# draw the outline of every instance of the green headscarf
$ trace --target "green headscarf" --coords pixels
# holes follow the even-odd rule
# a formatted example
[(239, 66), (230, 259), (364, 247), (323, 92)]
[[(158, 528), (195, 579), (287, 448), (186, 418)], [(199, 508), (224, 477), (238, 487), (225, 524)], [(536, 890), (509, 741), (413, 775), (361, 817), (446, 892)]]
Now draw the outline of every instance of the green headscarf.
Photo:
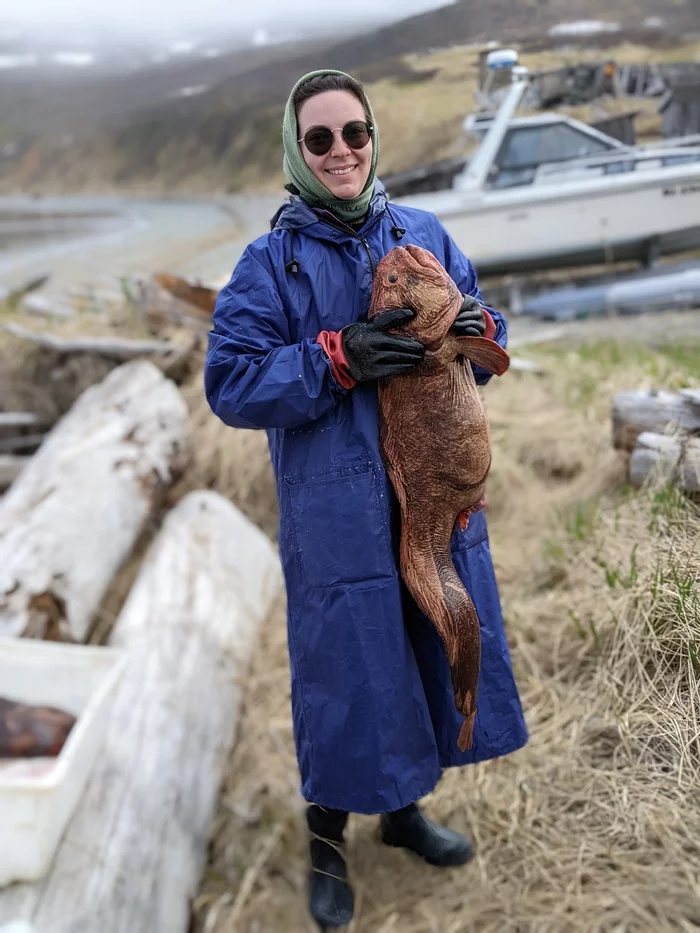
[(293, 193), (298, 194), (312, 207), (322, 207), (329, 210), (345, 221), (359, 220), (367, 211), (374, 190), (375, 176), (379, 150), (378, 132), (369, 101), (363, 91), (362, 100), (367, 116), (374, 128), (372, 140), (373, 152), (369, 175), (363, 190), (357, 197), (350, 199), (337, 199), (326, 186), (321, 183), (308, 167), (300, 150), (299, 133), (294, 103), (294, 96), (298, 88), (311, 78), (323, 75), (339, 75), (350, 77), (343, 72), (327, 69), (312, 72), (302, 77), (294, 86), (286, 104), (282, 128), (282, 136), (284, 149), (283, 170), (290, 183), (284, 187)]

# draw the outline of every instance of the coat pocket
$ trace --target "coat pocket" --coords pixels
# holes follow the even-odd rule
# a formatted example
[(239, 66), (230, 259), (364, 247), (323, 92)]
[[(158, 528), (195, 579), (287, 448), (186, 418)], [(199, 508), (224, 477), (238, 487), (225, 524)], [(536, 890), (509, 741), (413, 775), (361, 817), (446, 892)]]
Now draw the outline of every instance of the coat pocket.
[(394, 573), (386, 511), (374, 466), (370, 463), (336, 470), (300, 480), (285, 478), (286, 493), (295, 549), (306, 584), (312, 587), (351, 583), (386, 576)]

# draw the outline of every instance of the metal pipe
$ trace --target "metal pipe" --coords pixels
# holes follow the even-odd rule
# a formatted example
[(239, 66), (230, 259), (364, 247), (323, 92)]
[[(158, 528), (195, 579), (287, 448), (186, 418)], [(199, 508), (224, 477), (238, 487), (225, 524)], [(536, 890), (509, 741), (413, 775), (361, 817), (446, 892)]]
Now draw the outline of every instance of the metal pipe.
[(481, 188), (486, 180), (490, 167), (497, 154), (511, 118), (518, 106), (527, 88), (529, 76), (526, 68), (515, 67), (512, 74), (512, 83), (496, 115), (473, 158), (469, 162), (464, 172), (457, 176), (454, 185), (455, 190), (468, 190)]

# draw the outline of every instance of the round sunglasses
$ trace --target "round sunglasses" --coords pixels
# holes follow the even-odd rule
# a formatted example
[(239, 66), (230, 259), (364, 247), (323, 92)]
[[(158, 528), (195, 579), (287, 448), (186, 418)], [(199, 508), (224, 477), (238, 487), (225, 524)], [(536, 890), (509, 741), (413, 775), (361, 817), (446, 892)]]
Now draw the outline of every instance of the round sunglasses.
[[(310, 128), (298, 142), (303, 142), (312, 154), (318, 156), (324, 155), (330, 150), (333, 143), (334, 130), (324, 126), (316, 126)], [(355, 120), (347, 123), (340, 129), (343, 140), (353, 150), (363, 149), (369, 142), (372, 137), (373, 129), (372, 125), (364, 121)]]

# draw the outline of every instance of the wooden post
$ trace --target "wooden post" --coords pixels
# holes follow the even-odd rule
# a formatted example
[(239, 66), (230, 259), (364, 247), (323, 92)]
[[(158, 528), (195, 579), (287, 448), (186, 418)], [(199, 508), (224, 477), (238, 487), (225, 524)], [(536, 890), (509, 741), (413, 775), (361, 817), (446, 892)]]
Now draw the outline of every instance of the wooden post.
[(11, 920), (29, 921), (36, 933), (187, 933), (190, 921), (190, 900), (195, 896), (206, 859), (209, 831), (224, 770), (234, 741), (240, 708), (241, 684), (256, 631), (282, 589), (282, 574), (277, 553), (265, 535), (219, 494), (209, 491), (189, 493), (169, 515), (145, 560), (115, 627), (111, 642), (126, 652), (127, 662), (98, 761), (49, 872), (41, 882), (13, 886), (0, 893), (0, 925)]
[(152, 362), (140, 361), (122, 365), (84, 393), (47, 436), (39, 450), (31, 457), (0, 503), (0, 635), (26, 635), (82, 641), (88, 636), (93, 614), (120, 564), (128, 555), (163, 490), (181, 464), (187, 441), (187, 405), (177, 388)]
[(643, 432), (663, 433), (667, 426), (674, 425), (684, 432), (693, 433), (700, 433), (700, 401), (691, 393), (628, 391), (619, 393), (613, 398), (612, 409), (613, 443), (615, 448), (630, 451), (634, 449), (638, 436)]

